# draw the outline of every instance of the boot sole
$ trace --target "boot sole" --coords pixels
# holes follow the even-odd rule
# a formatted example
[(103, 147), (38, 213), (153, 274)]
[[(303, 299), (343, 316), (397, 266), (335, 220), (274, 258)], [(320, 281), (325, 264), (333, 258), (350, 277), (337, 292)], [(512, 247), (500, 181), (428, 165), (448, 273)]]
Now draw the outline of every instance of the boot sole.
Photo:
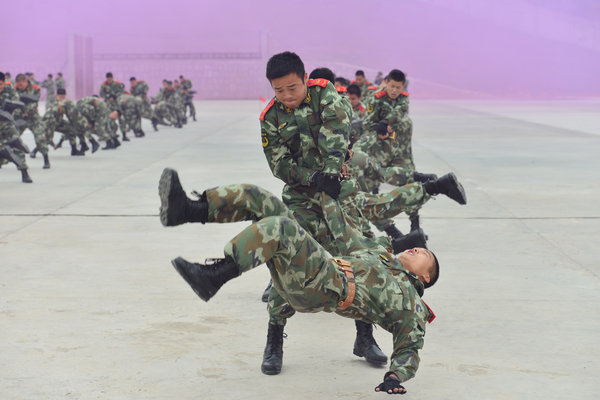
[(211, 289), (207, 286), (212, 286), (207, 283), (206, 287), (200, 286), (203, 284), (193, 283), (193, 280), (186, 267), (187, 261), (179, 257), (171, 261), (171, 262), (174, 267), (180, 275), (188, 284), (200, 298), (206, 302), (210, 300), (214, 294), (211, 294)]
[(281, 369), (276, 370), (272, 370), (266, 369), (261, 366), (261, 370), (263, 374), (270, 375), (276, 375), (280, 374), (281, 370)]
[(172, 192), (173, 187), (173, 183), (176, 179), (179, 183), (177, 172), (169, 168), (165, 168), (162, 173), (159, 182), (159, 196), (161, 201), (160, 212), (160, 220), (163, 226), (175, 226), (180, 224), (173, 222), (173, 218), (169, 214), (169, 199)]
[(458, 180), (455, 174), (450, 172), (450, 176), (454, 184), (456, 190), (452, 192), (450, 197), (457, 202), (462, 205), (466, 205), (467, 203), (466, 194), (462, 185)]

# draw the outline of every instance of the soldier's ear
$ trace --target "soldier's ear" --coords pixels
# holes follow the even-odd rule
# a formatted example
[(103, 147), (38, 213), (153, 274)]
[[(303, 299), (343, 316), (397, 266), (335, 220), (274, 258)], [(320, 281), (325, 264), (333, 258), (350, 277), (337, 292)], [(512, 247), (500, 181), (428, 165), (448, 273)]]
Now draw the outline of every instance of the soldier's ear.
[(423, 283), (429, 283), (431, 280), (429, 271), (428, 271), (421, 276), (423, 281), (425, 282)]

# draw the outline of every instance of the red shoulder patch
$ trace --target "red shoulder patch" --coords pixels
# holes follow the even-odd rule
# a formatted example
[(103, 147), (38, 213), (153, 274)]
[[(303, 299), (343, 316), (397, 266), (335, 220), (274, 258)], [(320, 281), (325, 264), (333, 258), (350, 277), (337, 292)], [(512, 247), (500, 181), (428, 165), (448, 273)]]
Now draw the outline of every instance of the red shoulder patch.
[(104, 80), (103, 85), (107, 85), (107, 81), (105, 81)]
[(274, 104), (275, 102), (275, 98), (272, 98), (271, 100), (264, 109), (260, 115), (259, 120), (263, 122), (266, 115), (266, 114), (269, 110)]
[(375, 90), (379, 89), (379, 87), (374, 85), (370, 86), (368, 86), (367, 89), (371, 90)]
[(382, 91), (375, 94), (375, 97), (379, 99), (380, 98), (381, 98), (386, 95), (387, 95), (387, 92), (384, 90), (382, 90)]
[(32, 84), (32, 87), (37, 90), (41, 90), (40, 86)]
[(307, 85), (308, 87), (317, 86), (326, 87), (329, 82), (328, 80), (324, 79), (310, 79), (307, 81)]
[(359, 104), (358, 107), (359, 110), (364, 114), (366, 110), (364, 106), (361, 104)]
[(428, 321), (428, 323), (432, 323), (436, 316), (431, 308), (421, 299), (427, 308), (431, 315), (431, 316)]
[(345, 93), (347, 92), (347, 88), (345, 87), (336, 87), (336, 91), (339, 93)]
[(409, 93), (405, 91), (402, 91), (400, 94), (404, 96), (409, 97)]
[(351, 84), (356, 84), (356, 80), (354, 80), (349, 83)]

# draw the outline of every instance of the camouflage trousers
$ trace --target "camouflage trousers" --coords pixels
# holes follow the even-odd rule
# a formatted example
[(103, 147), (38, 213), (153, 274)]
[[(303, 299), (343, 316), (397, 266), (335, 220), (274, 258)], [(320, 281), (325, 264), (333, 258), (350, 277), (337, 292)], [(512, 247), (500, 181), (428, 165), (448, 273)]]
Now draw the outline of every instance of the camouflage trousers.
[[(19, 138), (19, 132), (16, 127), (12, 121), (0, 121), (0, 147), (4, 146), (5, 144), (14, 139)], [(12, 149), (21, 162), (23, 167), (22, 169), (28, 169), (26, 161), (26, 154), (21, 151), (17, 149)], [(0, 162), (0, 163), (4, 164), (9, 162), (3, 159)]]
[(142, 103), (141, 99), (135, 97), (131, 97), (121, 104), (121, 110), (122, 112), (119, 118), (119, 123), (121, 131), (124, 134), (130, 130), (138, 131), (141, 130)]
[(140, 99), (141, 103), (141, 117), (147, 119), (152, 120), (155, 116), (154, 111), (152, 108), (150, 100), (148, 97), (137, 97)]
[(241, 273), (246, 272), (264, 263), (268, 266), (275, 289), (293, 309), (302, 312), (335, 311), (339, 300), (345, 297), (346, 285), (345, 278), (328, 252), (298, 224), (285, 204), (271, 193), (252, 185), (230, 185), (207, 190), (206, 197), (209, 205), (208, 222), (234, 222), (247, 220), (256, 221), (233, 238), (224, 248), (224, 255), (232, 258), (240, 267)]
[(156, 116), (160, 119), (168, 122), (173, 125), (178, 124), (178, 118), (176, 113), (174, 109), (170, 104), (163, 100), (157, 103), (155, 109)]
[(32, 131), (36, 145), (37, 150), (41, 152), (44, 155), (48, 154), (48, 148), (46, 136), (44, 132), (44, 124), (40, 116), (36, 113), (32, 116), (28, 116), (25, 120), (28, 124), (22, 128), (19, 133), (21, 135), (27, 127)]

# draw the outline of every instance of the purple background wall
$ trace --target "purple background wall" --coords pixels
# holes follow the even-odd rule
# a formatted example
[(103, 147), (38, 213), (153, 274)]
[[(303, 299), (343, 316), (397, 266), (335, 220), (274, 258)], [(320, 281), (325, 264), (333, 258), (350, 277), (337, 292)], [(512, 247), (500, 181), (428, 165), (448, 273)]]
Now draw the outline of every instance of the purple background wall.
[(197, 99), (271, 97), (264, 75), (265, 61), (274, 53), (288, 49), (297, 52), (305, 61), (308, 70), (318, 66), (329, 66), (338, 74), (351, 77), (357, 68), (363, 68), (371, 80), (379, 69), (385, 73), (396, 66), (409, 75), (411, 96), (421, 98), (555, 98), (600, 97), (600, 2), (593, 0), (459, 0), (368, 1), (346, 0), (333, 1), (313, 0), (198, 1), (106, 0), (98, 2), (72, 0), (22, 1), (0, 25), (1, 50), (0, 70), (16, 73), (31, 70), (39, 80), (48, 73), (67, 72), (74, 64), (67, 45), (70, 34), (91, 37), (93, 54), (93, 87), (97, 89), (110, 69), (119, 80), (126, 81), (133, 75), (148, 82), (154, 94), (163, 78), (174, 79), (181, 74), (192, 79), (198, 91)]

